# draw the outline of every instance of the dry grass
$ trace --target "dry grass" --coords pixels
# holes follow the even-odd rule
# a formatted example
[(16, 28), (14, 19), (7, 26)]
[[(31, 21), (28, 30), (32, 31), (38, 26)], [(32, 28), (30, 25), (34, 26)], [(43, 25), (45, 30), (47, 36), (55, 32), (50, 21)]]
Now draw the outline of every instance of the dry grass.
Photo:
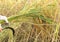
[(60, 4), (59, 0), (7, 0), (3, 1), (5, 0), (0, 0), (0, 14), (10, 17), (8, 19), (10, 23), (10, 26), (14, 28), (15, 32), (15, 33), (14, 37), (11, 30), (4, 30), (1, 32), (0, 33), (0, 42), (60, 42), (60, 32), (59, 34), (60, 30), (60, 7), (59, 2)]

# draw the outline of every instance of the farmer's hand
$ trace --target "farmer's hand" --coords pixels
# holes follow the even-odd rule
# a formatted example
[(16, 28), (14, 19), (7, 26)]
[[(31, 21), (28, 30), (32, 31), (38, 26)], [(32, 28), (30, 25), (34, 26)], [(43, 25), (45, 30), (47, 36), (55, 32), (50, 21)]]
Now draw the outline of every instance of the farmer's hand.
[(0, 33), (2, 30), (2, 28), (0, 28)]

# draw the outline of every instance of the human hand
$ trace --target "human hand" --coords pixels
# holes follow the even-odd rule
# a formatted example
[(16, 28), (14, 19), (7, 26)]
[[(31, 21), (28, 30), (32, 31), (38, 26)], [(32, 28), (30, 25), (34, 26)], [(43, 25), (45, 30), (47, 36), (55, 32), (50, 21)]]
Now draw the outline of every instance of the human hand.
[(0, 28), (0, 33), (2, 30), (2, 28)]

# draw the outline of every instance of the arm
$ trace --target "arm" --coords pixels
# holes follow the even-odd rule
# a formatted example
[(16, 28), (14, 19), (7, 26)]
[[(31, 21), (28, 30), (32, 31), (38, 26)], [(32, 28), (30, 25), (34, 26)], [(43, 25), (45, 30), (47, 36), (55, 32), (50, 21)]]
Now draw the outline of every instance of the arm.
[[(5, 16), (0, 15), (0, 20), (4, 20), (6, 25), (10, 24), (9, 23), (7, 17)], [(1, 32), (4, 26), (3, 27), (1, 23), (0, 25), (0, 32)]]

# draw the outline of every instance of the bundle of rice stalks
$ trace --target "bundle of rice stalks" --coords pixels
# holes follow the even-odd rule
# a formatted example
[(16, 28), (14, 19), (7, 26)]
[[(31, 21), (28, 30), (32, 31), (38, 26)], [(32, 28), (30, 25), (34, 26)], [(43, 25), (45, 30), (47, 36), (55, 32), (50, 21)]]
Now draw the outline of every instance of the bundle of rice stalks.
[(13, 42), (13, 34), (12, 30), (8, 29), (6, 29), (1, 32), (0, 33), (0, 42)]

